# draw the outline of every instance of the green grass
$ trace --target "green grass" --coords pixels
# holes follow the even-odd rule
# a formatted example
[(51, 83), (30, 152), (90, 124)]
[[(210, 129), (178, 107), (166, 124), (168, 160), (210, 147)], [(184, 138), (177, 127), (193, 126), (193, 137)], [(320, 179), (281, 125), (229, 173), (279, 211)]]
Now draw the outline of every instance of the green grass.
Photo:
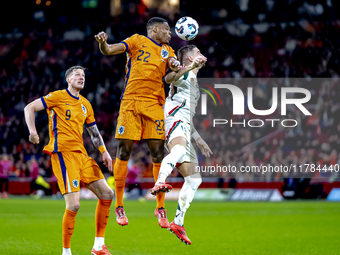
[[(125, 208), (129, 221), (129, 226), (121, 227), (116, 223), (113, 209), (106, 233), (106, 244), (113, 246), (109, 249), (114, 255), (125, 254), (267, 254), (288, 254), (292, 255), (303, 254), (309, 255), (316, 254), (340, 254), (340, 203), (336, 203), (317, 201), (299, 202), (263, 203), (258, 202), (204, 203), (193, 202), (186, 215), (185, 224), (188, 236), (194, 244), (190, 246), (180, 242), (176, 237), (167, 230), (160, 228), (153, 214), (155, 202), (148, 202), (126, 201)], [(61, 223), (65, 204), (63, 200), (47, 200), (12, 199), (8, 200), (0, 200), (0, 254), (8, 255), (23, 254), (61, 254)], [(87, 201), (81, 200), (81, 207), (76, 219), (76, 224), (72, 240), (72, 255), (90, 254), (94, 239), (94, 216), (96, 201)], [(176, 202), (167, 202), (168, 218), (172, 221), (176, 208)]]

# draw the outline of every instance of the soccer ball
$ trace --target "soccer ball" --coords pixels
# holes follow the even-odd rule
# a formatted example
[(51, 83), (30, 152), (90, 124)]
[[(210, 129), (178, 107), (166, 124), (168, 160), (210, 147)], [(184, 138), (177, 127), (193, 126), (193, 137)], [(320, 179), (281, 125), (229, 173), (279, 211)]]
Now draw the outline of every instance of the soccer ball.
[(195, 19), (185, 16), (187, 17), (183, 17), (178, 20), (175, 27), (176, 34), (183, 40), (188, 41), (194, 39), (197, 35), (199, 30), (199, 26)]

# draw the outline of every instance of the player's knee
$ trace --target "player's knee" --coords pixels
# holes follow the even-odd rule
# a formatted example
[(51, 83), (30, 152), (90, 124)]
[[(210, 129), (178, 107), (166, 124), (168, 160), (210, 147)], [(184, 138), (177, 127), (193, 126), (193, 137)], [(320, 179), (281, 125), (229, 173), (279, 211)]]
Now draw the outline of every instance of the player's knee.
[(164, 152), (158, 152), (151, 154), (151, 155), (153, 163), (161, 163), (164, 157)]
[(122, 147), (121, 149), (120, 147), (117, 153), (117, 157), (121, 160), (124, 161), (128, 161), (130, 156), (131, 152), (129, 149), (125, 148)]
[(170, 153), (175, 152), (180, 155), (183, 156), (186, 154), (186, 148), (185, 146), (180, 144), (176, 144), (176, 145), (172, 147), (171, 151), (172, 152)]
[(114, 194), (113, 190), (110, 189), (109, 188), (105, 194), (106, 199), (105, 197), (105, 199), (109, 200), (113, 200), (114, 196)]
[(195, 175), (191, 175), (189, 179), (186, 179), (186, 180), (188, 184), (193, 190), (197, 190), (201, 183), (202, 183), (202, 179), (200, 175), (198, 174), (193, 174)]
[(77, 203), (68, 204), (66, 207), (67, 209), (72, 211), (77, 212), (78, 211), (80, 207), (80, 203), (79, 202)]

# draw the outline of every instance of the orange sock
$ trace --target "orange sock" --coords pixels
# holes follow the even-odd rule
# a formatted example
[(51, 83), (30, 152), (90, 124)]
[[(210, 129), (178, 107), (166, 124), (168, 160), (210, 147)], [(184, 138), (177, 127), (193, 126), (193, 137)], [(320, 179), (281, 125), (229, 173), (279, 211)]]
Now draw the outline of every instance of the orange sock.
[(78, 213), (67, 209), (65, 209), (65, 212), (63, 217), (62, 226), (62, 231), (63, 247), (66, 248), (70, 248), (71, 238), (74, 230), (75, 224), (75, 218), (77, 214)]
[(105, 233), (107, 224), (109, 217), (110, 212), (110, 208), (112, 201), (113, 200), (110, 200), (98, 199), (95, 215), (96, 233), (95, 237), (105, 237)]
[(115, 201), (115, 205), (116, 209), (118, 206), (123, 206), (123, 199), (125, 184), (126, 179), (128, 171), (127, 164), (128, 166), (128, 161), (123, 161), (117, 158), (116, 157), (116, 161), (114, 167), (115, 188), (115, 197), (116, 197)]
[[(156, 208), (158, 209), (160, 208), (164, 208), (165, 193), (161, 193), (163, 192), (160, 193), (156, 196), (157, 206)], [(155, 182), (157, 181), (159, 172), (160, 171), (161, 163), (153, 163), (153, 174)]]

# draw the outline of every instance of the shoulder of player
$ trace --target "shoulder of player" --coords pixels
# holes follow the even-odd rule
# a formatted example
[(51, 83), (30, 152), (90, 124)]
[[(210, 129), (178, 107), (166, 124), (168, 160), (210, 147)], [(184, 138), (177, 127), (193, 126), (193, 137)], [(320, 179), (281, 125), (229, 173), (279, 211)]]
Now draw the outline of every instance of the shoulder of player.
[(167, 44), (163, 44), (162, 46), (169, 51), (174, 51), (172, 47)]
[(136, 33), (137, 34), (134, 34), (128, 38), (127, 39), (133, 40), (138, 42), (139, 41), (145, 37), (146, 36), (140, 35)]
[(54, 97), (57, 96), (62, 96), (62, 95), (64, 91), (66, 92), (66, 90), (56, 90), (57, 91), (52, 91), (47, 94), (44, 96), (43, 97), (47, 98), (53, 95)]
[(80, 101), (86, 108), (90, 108), (93, 109), (91, 104), (84, 96), (80, 95), (79, 94)]
[(79, 95), (79, 99), (81, 99), (81, 102), (85, 104), (87, 104), (91, 106), (91, 104), (85, 97), (80, 94)]

